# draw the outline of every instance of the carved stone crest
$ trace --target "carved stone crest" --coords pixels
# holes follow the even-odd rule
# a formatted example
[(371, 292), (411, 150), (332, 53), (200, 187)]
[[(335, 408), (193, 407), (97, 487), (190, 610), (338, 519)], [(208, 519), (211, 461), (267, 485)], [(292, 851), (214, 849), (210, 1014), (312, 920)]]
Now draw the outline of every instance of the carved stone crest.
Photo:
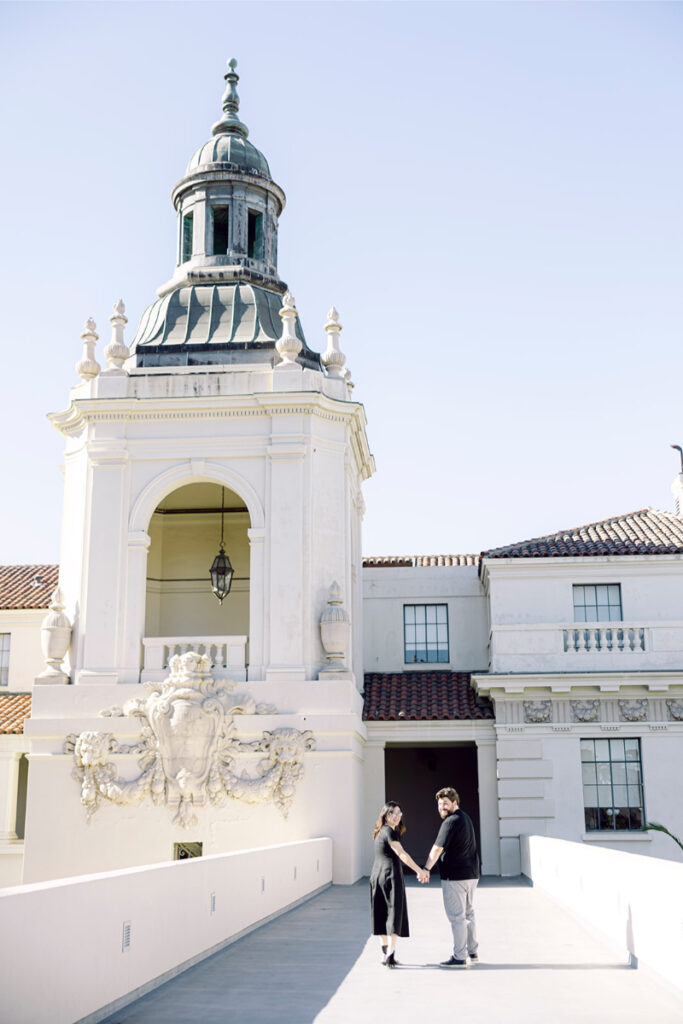
[(523, 701), (524, 711), (524, 715), (526, 723), (546, 723), (551, 721), (552, 704), (551, 700), (540, 700), (536, 701)]
[(588, 722), (597, 720), (599, 712), (600, 704), (599, 700), (595, 699), (591, 700), (571, 700), (570, 703), (573, 719), (578, 722)]
[(619, 700), (618, 702), (620, 714), (622, 720), (632, 722), (646, 721), (648, 712), (648, 701), (645, 697), (641, 699)]
[(666, 704), (668, 708), (671, 719), (677, 721), (683, 721), (683, 699), (667, 699)]
[[(286, 818), (298, 782), (303, 776), (303, 753), (316, 747), (312, 732), (286, 728), (263, 732), (259, 740), (243, 742), (235, 734), (234, 715), (276, 713), (273, 705), (257, 705), (250, 695), (232, 693), (235, 682), (216, 682), (211, 675), (209, 657), (191, 651), (170, 659), (171, 674), (162, 684), (144, 683), (146, 695), (100, 713), (106, 717), (135, 717), (141, 720), (141, 738), (132, 744), (120, 743), (111, 732), (90, 731), (67, 736), (63, 752), (74, 754), (74, 777), (81, 783), (81, 799), (89, 821), (103, 799), (122, 805), (139, 802), (149, 795), (155, 804), (166, 804), (177, 810), (173, 822), (187, 828), (198, 823), (193, 809), (206, 803), (221, 804), (227, 796), (250, 803), (273, 801)], [(119, 777), (114, 763), (108, 758), (113, 754), (139, 754), (139, 775), (131, 781)], [(263, 753), (249, 775), (244, 762), (257, 753)]]

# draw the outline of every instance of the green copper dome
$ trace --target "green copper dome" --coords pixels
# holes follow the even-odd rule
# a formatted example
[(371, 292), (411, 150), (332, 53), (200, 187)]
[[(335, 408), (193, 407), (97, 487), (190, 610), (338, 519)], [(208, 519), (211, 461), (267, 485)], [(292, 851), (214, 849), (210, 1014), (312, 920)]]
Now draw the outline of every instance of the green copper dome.
[(247, 141), (249, 132), (247, 127), (239, 118), (239, 98), (236, 87), (239, 77), (236, 72), (237, 60), (231, 59), (228, 63), (228, 70), (225, 75), (226, 89), (222, 98), (223, 115), (212, 127), (213, 138), (198, 149), (190, 161), (186, 173), (190, 173), (201, 166), (228, 163), (246, 171), (253, 171), (270, 178), (270, 169), (264, 156), (253, 144)]
[(196, 151), (189, 162), (186, 173), (190, 173), (201, 166), (218, 163), (222, 164), (229, 163), (247, 171), (253, 171), (270, 178), (270, 171), (267, 161), (261, 152), (241, 134), (233, 133), (222, 133), (215, 136)]

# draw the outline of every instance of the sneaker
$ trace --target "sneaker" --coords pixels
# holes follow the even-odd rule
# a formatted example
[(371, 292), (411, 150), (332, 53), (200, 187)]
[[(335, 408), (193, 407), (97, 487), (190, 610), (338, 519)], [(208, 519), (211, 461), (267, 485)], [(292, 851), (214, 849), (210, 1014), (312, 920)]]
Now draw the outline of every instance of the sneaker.
[(451, 956), (447, 961), (440, 962), (439, 966), (446, 968), (467, 968), (468, 964), (466, 959), (464, 960), (458, 959), (453, 956)]
[(468, 954), (468, 958), (470, 962), (474, 964), (479, 963), (479, 958), (478, 953), (474, 953), (472, 954)]

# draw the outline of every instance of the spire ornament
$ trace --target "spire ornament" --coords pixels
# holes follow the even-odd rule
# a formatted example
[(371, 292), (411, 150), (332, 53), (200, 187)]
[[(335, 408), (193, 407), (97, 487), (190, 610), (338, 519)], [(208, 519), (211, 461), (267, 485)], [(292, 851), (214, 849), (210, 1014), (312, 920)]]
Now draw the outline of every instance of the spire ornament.
[(104, 354), (107, 359), (108, 367), (105, 373), (121, 375), (126, 372), (122, 368), (124, 362), (129, 356), (129, 350), (123, 341), (123, 334), (125, 325), (128, 321), (125, 315), (125, 306), (121, 298), (115, 305), (113, 313), (109, 319), (112, 326), (112, 337), (110, 342), (104, 350)]
[(239, 77), (235, 70), (238, 61), (232, 57), (228, 62), (228, 69), (224, 77), (226, 81), (226, 88), (222, 98), (223, 116), (212, 126), (212, 134), (217, 135), (223, 133), (235, 133), (247, 138), (249, 133), (247, 126), (240, 120), (238, 113), (240, 100), (236, 87)]
[(339, 315), (335, 307), (332, 307), (328, 314), (328, 319), (325, 325), (328, 340), (326, 350), (321, 356), (321, 361), (329, 377), (343, 379), (345, 375), (343, 368), (347, 358), (340, 349), (339, 336), (342, 326), (339, 322)]
[(91, 317), (86, 320), (83, 333), (81, 335), (83, 342), (83, 354), (81, 359), (76, 365), (76, 371), (85, 382), (94, 378), (100, 373), (101, 368), (94, 355), (94, 348), (99, 335), (95, 332), (96, 326), (95, 320)]
[(281, 337), (276, 343), (276, 348), (284, 364), (294, 364), (302, 348), (302, 344), (295, 332), (295, 323), (298, 315), (294, 298), (288, 290), (283, 297), (283, 307), (278, 311), (283, 323), (283, 332)]

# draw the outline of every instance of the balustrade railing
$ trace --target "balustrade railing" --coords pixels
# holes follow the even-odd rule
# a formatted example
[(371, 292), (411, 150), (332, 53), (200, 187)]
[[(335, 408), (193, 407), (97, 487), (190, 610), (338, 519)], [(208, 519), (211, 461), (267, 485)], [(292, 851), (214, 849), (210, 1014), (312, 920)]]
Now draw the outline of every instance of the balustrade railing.
[(161, 681), (169, 674), (169, 661), (175, 655), (193, 651), (210, 656), (212, 666), (212, 672), (215, 678), (231, 678), (237, 681), (246, 681), (246, 636), (237, 636), (217, 637), (155, 637), (143, 639), (144, 655), (144, 664), (141, 681)]
[(588, 652), (592, 653), (609, 652), (622, 652), (645, 651), (645, 628), (636, 626), (613, 626), (593, 627), (579, 626), (563, 629), (563, 647), (565, 652)]

